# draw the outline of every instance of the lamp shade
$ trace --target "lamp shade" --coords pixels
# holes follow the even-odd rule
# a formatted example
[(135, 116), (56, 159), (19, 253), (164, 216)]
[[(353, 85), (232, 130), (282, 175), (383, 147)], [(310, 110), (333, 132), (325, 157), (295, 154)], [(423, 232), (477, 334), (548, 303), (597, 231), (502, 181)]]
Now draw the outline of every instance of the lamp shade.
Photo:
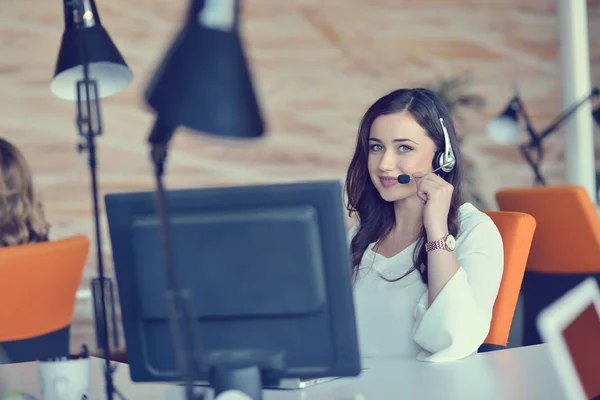
[(519, 100), (518, 97), (514, 97), (503, 112), (497, 117), (487, 124), (487, 136), (493, 141), (500, 144), (510, 144), (516, 142), (520, 135), (520, 131), (518, 121)]
[(132, 82), (133, 74), (107, 32), (101, 24), (94, 0), (86, 0), (80, 1), (64, 0), (65, 30), (63, 34), (55, 69), (54, 77), (51, 83), (51, 90), (54, 95), (62, 99), (71, 100), (77, 100), (76, 83), (83, 79), (83, 59), (82, 50), (86, 54), (89, 67), (89, 77), (97, 81), (99, 97), (103, 98), (114, 94), (126, 88)]
[(204, 1), (194, 0), (191, 4), (186, 22), (174, 41), (148, 86), (145, 95), (148, 105), (155, 111), (162, 122), (174, 126), (181, 125), (200, 132), (223, 136), (245, 138), (260, 137), (264, 131), (264, 125), (237, 26), (239, 15), (239, 2), (235, 0), (210, 0)]

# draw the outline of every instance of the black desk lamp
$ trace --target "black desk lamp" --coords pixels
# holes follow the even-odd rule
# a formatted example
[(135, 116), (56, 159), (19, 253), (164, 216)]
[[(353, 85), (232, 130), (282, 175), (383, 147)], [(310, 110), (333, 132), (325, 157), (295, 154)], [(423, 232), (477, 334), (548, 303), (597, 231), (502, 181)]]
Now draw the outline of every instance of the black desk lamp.
[(79, 136), (83, 139), (78, 145), (79, 152), (88, 151), (87, 161), (91, 177), (91, 192), (93, 201), (98, 277), (91, 281), (94, 304), (95, 322), (98, 348), (103, 352), (107, 399), (112, 400), (115, 394), (122, 398), (114, 386), (112, 376), (114, 369), (110, 360), (110, 344), (108, 330), (107, 301), (106, 296), (110, 297), (110, 305), (113, 318), (114, 342), (118, 347), (118, 333), (116, 327), (112, 279), (105, 277), (102, 250), (102, 246), (98, 199), (96, 150), (95, 137), (102, 134), (102, 127), (100, 111), (100, 98), (106, 97), (125, 89), (133, 79), (133, 73), (129, 68), (108, 34), (101, 24), (94, 0), (63, 0), (65, 27), (56, 64), (55, 74), (51, 84), (51, 90), (54, 95), (62, 99), (77, 101), (77, 113), (76, 120)]
[[(186, 385), (186, 399), (195, 398), (193, 391), (193, 379), (201, 364), (200, 347), (191, 292), (181, 288), (175, 268), (163, 180), (164, 164), (167, 156), (168, 144), (176, 128), (182, 126), (210, 134), (234, 138), (258, 138), (264, 133), (264, 125), (248, 68), (238, 28), (240, 6), (238, 0), (192, 0), (184, 26), (172, 44), (150, 83), (145, 94), (146, 101), (156, 114), (156, 120), (148, 139), (151, 146), (151, 155), (157, 187), (156, 204), (163, 234), (167, 283), (166, 299), (179, 370)], [(215, 397), (219, 394), (215, 387)]]
[[(51, 83), (51, 90), (54, 95), (62, 99), (71, 100), (78, 100), (77, 83), (83, 79), (84, 69), (84, 64), (87, 64), (88, 76), (95, 83), (87, 86), (95, 86), (98, 90), (98, 97), (103, 98), (117, 93), (128, 87), (133, 78), (133, 74), (107, 32), (101, 24), (100, 18), (96, 7), (95, 0), (63, 0), (64, 10), (65, 27), (56, 64), (55, 73)], [(92, 91), (91, 100), (97, 94)], [(77, 14), (77, 10), (81, 10), (81, 15)]]
[[(539, 166), (543, 157), (543, 151), (542, 142), (546, 137), (555, 132), (556, 128), (568, 118), (582, 105), (593, 98), (600, 95), (600, 88), (595, 87), (587, 97), (572, 105), (560, 115), (540, 133), (536, 132), (518, 94), (513, 97), (504, 111), (496, 118), (489, 123), (487, 127), (487, 133), (490, 138), (498, 143), (512, 143), (518, 139), (520, 131), (518, 121), (519, 115), (523, 118), (527, 132), (530, 138), (529, 142), (519, 146), (521, 152), (527, 162), (532, 169), (535, 175), (535, 180), (534, 184), (540, 184), (545, 185), (546, 183), (539, 170)], [(600, 124), (600, 106), (593, 113), (596, 122)], [(530, 152), (536, 151), (535, 160)]]

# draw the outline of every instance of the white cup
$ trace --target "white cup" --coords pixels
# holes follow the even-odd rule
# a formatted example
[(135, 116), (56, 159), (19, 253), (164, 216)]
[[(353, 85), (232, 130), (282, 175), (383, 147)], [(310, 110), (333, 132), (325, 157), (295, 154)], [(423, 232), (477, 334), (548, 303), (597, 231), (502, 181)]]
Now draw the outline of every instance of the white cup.
[(83, 346), (81, 354), (61, 357), (54, 357), (41, 359), (37, 361), (39, 379), (40, 383), (42, 400), (81, 400), (90, 398), (89, 390), (90, 384), (90, 361), (87, 347)]

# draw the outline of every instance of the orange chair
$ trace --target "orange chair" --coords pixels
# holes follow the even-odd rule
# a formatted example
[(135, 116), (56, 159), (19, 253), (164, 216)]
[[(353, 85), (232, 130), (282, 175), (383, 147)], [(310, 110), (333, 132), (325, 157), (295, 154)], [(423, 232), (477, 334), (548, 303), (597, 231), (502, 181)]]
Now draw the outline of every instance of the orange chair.
[(508, 339), (526, 265), (536, 225), (535, 219), (530, 215), (518, 212), (509, 212), (489, 211), (485, 213), (493, 220), (503, 239), (504, 257), (504, 267), (502, 279), (497, 297), (494, 306), (490, 331), (484, 343), (478, 351), (483, 352), (506, 348), (508, 343)]
[(11, 247), (0, 248), (0, 344), (4, 349), (12, 362), (30, 361), (43, 357), (64, 355), (69, 353), (69, 334), (75, 302), (75, 295), (80, 282), (89, 249), (89, 239), (81, 235), (59, 240)]
[(523, 344), (530, 345), (542, 343), (535, 322), (539, 312), (563, 294), (589, 276), (600, 279), (600, 220), (596, 207), (583, 187), (574, 185), (558, 185), (505, 189), (496, 193), (496, 198), (501, 210), (525, 212), (533, 216), (538, 224), (533, 240), (522, 287), (524, 305)]

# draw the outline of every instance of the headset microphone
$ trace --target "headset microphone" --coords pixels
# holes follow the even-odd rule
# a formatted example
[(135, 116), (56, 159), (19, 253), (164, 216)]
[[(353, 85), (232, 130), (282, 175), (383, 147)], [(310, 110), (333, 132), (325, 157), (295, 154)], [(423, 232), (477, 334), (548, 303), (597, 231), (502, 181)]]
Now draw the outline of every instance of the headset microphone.
[[(408, 184), (413, 178), (410, 176), (406, 174), (400, 174), (397, 179), (400, 184)], [(446, 166), (447, 165), (443, 165), (427, 174), (436, 172)]]
[(403, 175), (399, 175), (397, 179), (400, 184), (407, 184), (410, 182), (411, 178), (410, 176), (406, 174), (401, 174)]

